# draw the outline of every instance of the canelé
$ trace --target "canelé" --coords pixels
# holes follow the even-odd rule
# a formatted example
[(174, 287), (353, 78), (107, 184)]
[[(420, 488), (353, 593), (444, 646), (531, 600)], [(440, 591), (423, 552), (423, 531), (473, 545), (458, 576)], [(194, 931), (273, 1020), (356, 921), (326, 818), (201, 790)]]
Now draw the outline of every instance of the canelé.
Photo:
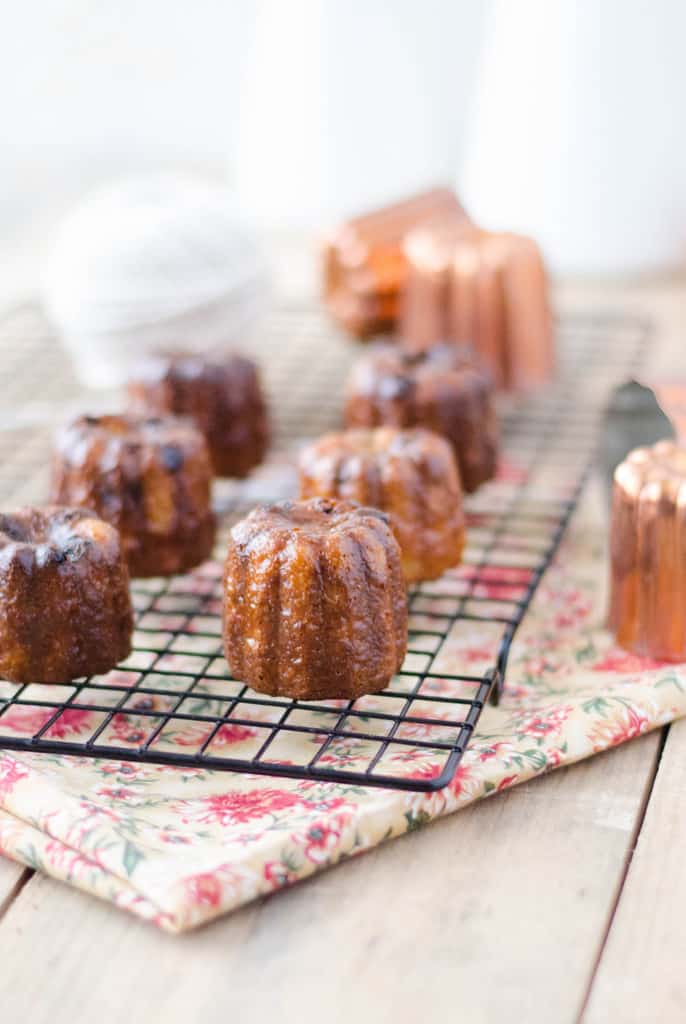
[(223, 360), (212, 360), (196, 355), (154, 355), (140, 363), (128, 385), (129, 400), (133, 411), (144, 415), (178, 415), (190, 417), (205, 436), (215, 475), (222, 477), (244, 477), (263, 460), (268, 442), (268, 424), (267, 411), (256, 364), (242, 355), (234, 354)]
[(455, 458), (450, 444), (439, 435), (421, 428), (405, 429), (382, 427), (374, 429), (354, 429), (325, 436), (305, 448), (301, 454), (299, 465), (301, 498), (317, 497), (353, 500), (382, 509), (390, 515), (392, 528), (400, 545), (404, 573), (408, 582), (438, 578), (448, 568), (459, 563), (464, 545), (464, 518), (462, 492)]
[(495, 474), (498, 450), (498, 428), (492, 383), (488, 374), (475, 364), (466, 350), (452, 345), (438, 345), (424, 351), (413, 353), (398, 345), (379, 343), (356, 362), (346, 385), (345, 420), (348, 427), (394, 426), (399, 427), (425, 427), (445, 437), (453, 446), (464, 490), (471, 492)]
[(88, 511), (71, 507), (23, 508), (14, 513), (0, 515), (0, 678), (23, 683), (38, 682), (57, 683), (108, 671), (130, 654), (133, 620), (128, 577), (117, 530)]
[(231, 529), (223, 583), (223, 632), (225, 653), (233, 676), (258, 691), (298, 699), (354, 698), (384, 689), (403, 662), (407, 641), (407, 599), (398, 543), (389, 527), (386, 513), (351, 503), (317, 498), (302, 502), (282, 502), (270, 507), (259, 507)]
[(204, 437), (189, 421), (171, 418), (107, 415), (80, 417), (58, 435), (53, 463), (52, 501), (91, 509), (120, 531), (124, 554), (132, 576), (155, 576), (184, 572), (210, 556), (215, 534), (215, 520), (211, 507), (211, 465)]

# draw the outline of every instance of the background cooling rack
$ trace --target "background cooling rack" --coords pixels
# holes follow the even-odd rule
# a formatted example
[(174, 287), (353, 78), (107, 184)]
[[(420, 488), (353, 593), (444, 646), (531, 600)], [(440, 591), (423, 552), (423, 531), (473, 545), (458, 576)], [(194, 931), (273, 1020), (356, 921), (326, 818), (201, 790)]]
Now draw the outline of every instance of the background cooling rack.
[[(574, 510), (598, 439), (601, 418), (610, 389), (632, 372), (647, 335), (647, 326), (635, 318), (579, 316), (558, 323), (559, 372), (555, 385), (527, 402), (506, 401), (501, 409), (502, 463), (498, 477), (467, 500), (468, 544), (463, 565), (411, 591), (408, 654), (402, 669), (385, 692), (353, 701), (296, 702), (259, 695), (233, 679), (221, 653), (220, 561), (207, 563), (186, 576), (133, 582), (137, 618), (133, 654), (113, 672), (66, 685), (0, 683), (0, 748), (210, 768), (427, 791), (449, 783), (487, 700), (500, 697), (511, 642)], [(258, 347), (273, 415), (274, 442), (269, 462), (245, 483), (218, 482), (215, 497), (222, 523), (216, 554), (220, 560), (229, 525), (259, 501), (276, 500), (294, 494), (293, 459), (301, 442), (340, 425), (342, 380), (360, 348), (340, 337), (316, 309), (296, 305), (272, 315)], [(88, 407), (37, 310), (24, 306), (0, 322), (1, 381), (7, 398), (0, 431), (0, 500), (5, 507), (45, 498), (51, 429), (69, 411)], [(479, 626), (482, 664), (484, 624), (488, 624), (488, 671), (474, 671), (451, 650), (457, 640)], [(42, 396), (27, 404), (27, 394)]]

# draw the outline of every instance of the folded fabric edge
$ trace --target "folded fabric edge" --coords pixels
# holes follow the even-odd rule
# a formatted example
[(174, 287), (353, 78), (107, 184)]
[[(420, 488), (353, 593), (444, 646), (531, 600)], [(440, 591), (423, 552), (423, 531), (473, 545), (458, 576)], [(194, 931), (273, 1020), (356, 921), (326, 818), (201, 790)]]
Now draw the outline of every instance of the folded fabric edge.
[[(488, 792), (460, 793), (459, 782), (454, 793), (448, 794), (449, 787), (432, 794), (433, 798), (445, 799), (444, 805), (434, 813), (423, 812), (419, 803), (418, 814), (406, 814), (406, 824), (400, 828), (390, 827), (382, 840), (365, 844), (360, 821), (351, 822), (351, 828), (342, 831), (339, 838), (340, 844), (331, 858), (320, 863), (309, 864), (295, 876), (289, 870), (288, 863), (304, 839), (295, 833), (282, 848), (280, 861), (270, 863), (271, 881), (255, 877), (253, 891), (245, 892), (246, 876), (239, 873), (235, 864), (219, 864), (215, 869), (174, 882), (169, 890), (169, 903), (176, 908), (174, 915), (179, 933), (193, 930), (254, 901), (309, 879), (315, 874), (384, 845), (390, 840), (419, 829), (473, 803), (548, 774), (560, 767), (568, 767), (599, 754), (607, 753), (626, 742), (665, 726), (676, 719), (673, 714), (665, 713), (665, 717), (646, 724), (640, 733), (621, 740), (601, 750), (589, 748), (564, 761), (538, 768), (532, 765), (515, 778), (507, 779)], [(189, 891), (196, 896), (195, 902), (188, 902)], [(421, 794), (407, 794), (415, 799)], [(469, 765), (469, 758), (465, 755), (465, 764)], [(685, 710), (678, 717), (686, 717)]]
[[(326, 858), (326, 836), (312, 835), (312, 830), (321, 828), (316, 824), (292, 833), (280, 848), (278, 860), (267, 862), (259, 871), (228, 861), (207, 865), (204, 870), (175, 879), (156, 893), (153, 899), (79, 851), (6, 810), (0, 810), (0, 853), (128, 911), (173, 934), (194, 929), (255, 900), (302, 881), (323, 870), (381, 845), (388, 840), (418, 829), (471, 803), (546, 774), (558, 767), (566, 767), (604, 751), (585, 744), (554, 764), (528, 762), (517, 774), (504, 778), (498, 786), (488, 790), (466, 786), (465, 781), (480, 757), (478, 749), (468, 749), (451, 785), (431, 795), (405, 793), (405, 814), (398, 819), (396, 804), (381, 807), (388, 813), (387, 828), (381, 839), (371, 839), (365, 834), (367, 821), (374, 823), (374, 833), (379, 833), (379, 807), (376, 802), (326, 826), (335, 836), (335, 851)], [(607, 750), (686, 715), (686, 706), (678, 711), (671, 706), (653, 719), (645, 718), (640, 732), (625, 736), (607, 746)], [(321, 860), (301, 860), (296, 873), (291, 866), (308, 843), (323, 851)]]
[(45, 874), (58, 881), (63, 882), (101, 900), (112, 904), (156, 925), (162, 929), (174, 933), (180, 931), (173, 915), (164, 912), (132, 885), (118, 878), (81, 853), (4, 810), (0, 808), (0, 853), (8, 859)]

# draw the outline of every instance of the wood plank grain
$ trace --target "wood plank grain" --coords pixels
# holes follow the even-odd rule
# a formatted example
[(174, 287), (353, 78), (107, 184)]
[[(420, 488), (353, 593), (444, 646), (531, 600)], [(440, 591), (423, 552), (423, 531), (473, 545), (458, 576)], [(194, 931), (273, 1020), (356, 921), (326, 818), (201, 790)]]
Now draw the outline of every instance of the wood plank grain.
[[(659, 738), (656, 734), (476, 805), (422, 832), (408, 836), (194, 934), (175, 938), (159, 933), (113, 909), (36, 875), (0, 922), (0, 1007), (9, 1020), (31, 1019), (32, 1024), (79, 1024), (96, 1017), (99, 1024), (129, 1023), (146, 1022), (224, 1024), (230, 1019), (303, 1023), (309, 1020), (395, 1022), (460, 1018), (473, 1024), (503, 1019), (572, 1021), (578, 1014), (642, 811), (643, 796), (652, 779)], [(35, 988), (37, 965), (50, 963), (50, 971), (41, 974), (40, 999)]]
[(5, 858), (0, 857), (0, 919), (1, 919), (23, 884), (31, 874), (30, 870)]
[(619, 904), (592, 989), (584, 1021), (593, 1024), (618, 1020), (625, 1024), (652, 1021), (682, 1023), (686, 1017), (686, 976), (683, 966), (684, 937), (686, 930), (686, 873), (683, 868), (686, 848), (686, 817), (684, 813), (684, 794), (686, 787), (686, 723), (685, 719), (671, 726), (644, 821)]

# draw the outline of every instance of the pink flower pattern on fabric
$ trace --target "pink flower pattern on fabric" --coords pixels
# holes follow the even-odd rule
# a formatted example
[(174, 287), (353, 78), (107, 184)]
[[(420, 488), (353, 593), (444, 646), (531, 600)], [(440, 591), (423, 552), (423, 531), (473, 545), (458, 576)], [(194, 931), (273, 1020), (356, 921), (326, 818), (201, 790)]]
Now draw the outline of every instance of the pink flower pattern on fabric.
[[(188, 929), (293, 882), (483, 798), (631, 739), (686, 714), (686, 665), (665, 664), (618, 651), (604, 627), (604, 564), (597, 552), (597, 529), (580, 515), (555, 565), (551, 567), (512, 646), (505, 691), (499, 708), (487, 707), (450, 785), (429, 794), (352, 786), (345, 778), (345, 767), (356, 763), (363, 741), (346, 737), (326, 751), (341, 779), (330, 783), (214, 772), (202, 769), (0, 751), (0, 851), (172, 931)], [(493, 624), (485, 619), (451, 635), (441, 651), (439, 672), (472, 674), (490, 665)], [(417, 779), (435, 779), (443, 768), (440, 749), (429, 755), (406, 742), (389, 751), (386, 767)], [(39, 705), (9, 707), (4, 713), (0, 705), (2, 727), (23, 736), (48, 722), (54, 711)], [(117, 714), (109, 729), (120, 744), (134, 746), (145, 739), (150, 723), (133, 708)], [(523, 592), (529, 574), (506, 569), (495, 582), (484, 581), (479, 595), (494, 601)], [(68, 740), (89, 726), (89, 713), (75, 705), (53, 722), (54, 735)], [(249, 727), (225, 723), (212, 742), (225, 747), (260, 741)], [(186, 753), (202, 740), (202, 731), (191, 723), (168, 738)], [(312, 754), (307, 739), (294, 734), (293, 746), (279, 755), (297, 765)], [(438, 677), (428, 680), (425, 692), (448, 696), (453, 684)], [(470, 577), (465, 567), (445, 578), (458, 590)], [(170, 656), (169, 669), (202, 660), (198, 655)], [(194, 575), (199, 595), (206, 593), (209, 568)], [(135, 672), (121, 673), (135, 681)]]

